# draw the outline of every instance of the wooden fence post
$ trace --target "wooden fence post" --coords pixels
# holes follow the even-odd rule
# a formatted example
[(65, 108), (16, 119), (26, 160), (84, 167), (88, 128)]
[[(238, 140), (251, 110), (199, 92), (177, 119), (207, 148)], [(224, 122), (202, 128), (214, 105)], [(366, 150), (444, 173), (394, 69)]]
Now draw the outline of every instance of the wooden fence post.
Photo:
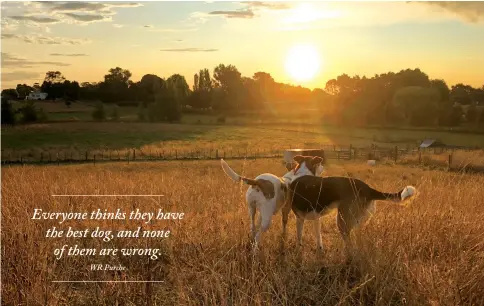
[(216, 159), (218, 159), (218, 149), (216, 149), (215, 156)]
[(448, 157), (448, 171), (450, 171), (452, 166), (452, 156), (453, 158), (452, 154), (454, 153), (451, 152)]

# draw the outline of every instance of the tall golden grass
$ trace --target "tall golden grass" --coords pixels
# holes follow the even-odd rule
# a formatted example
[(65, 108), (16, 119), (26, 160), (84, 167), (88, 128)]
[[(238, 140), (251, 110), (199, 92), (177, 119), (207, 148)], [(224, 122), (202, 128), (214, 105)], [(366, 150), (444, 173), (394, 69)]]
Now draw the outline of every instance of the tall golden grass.
[[(329, 164), (324, 175), (348, 175), (362, 179), (380, 190), (395, 191), (410, 183), (418, 188), (419, 195), (406, 206), (385, 202), (378, 203), (377, 212), (366, 226), (354, 232), (354, 259), (348, 264), (344, 257), (342, 241), (336, 229), (334, 213), (323, 218), (322, 236), (325, 248), (323, 255), (318, 255), (311, 224), (307, 221), (301, 251), (295, 248), (295, 223), (292, 215), (289, 225), (289, 239), (282, 250), (280, 242), (281, 218), (276, 216), (269, 231), (263, 236), (261, 253), (252, 256), (249, 240), (248, 212), (244, 201), (245, 187), (232, 182), (222, 171), (218, 161), (173, 162), (143, 163), (2, 168), (2, 305), (327, 305), (385, 305), (392, 304), (423, 305), (484, 305), (484, 175), (462, 174), (393, 165), (370, 167), (354, 163)], [(115, 239), (107, 244), (91, 238), (68, 239), (64, 238), (46, 239), (43, 233), (56, 222), (31, 220), (34, 207), (52, 211), (76, 211), (110, 208), (175, 211), (186, 213), (185, 219), (178, 221), (157, 221), (145, 228), (172, 230), (172, 236), (166, 239)], [(64, 244), (92, 247), (111, 246), (120, 248), (130, 246), (161, 248), (162, 254), (158, 260), (150, 261), (147, 256), (101, 258), (97, 257), (71, 257), (54, 260), (53, 249)], [(247, 176), (254, 176), (264, 171), (283, 175), (284, 167), (278, 160), (230, 161), (232, 167)], [(113, 199), (107, 198), (53, 199), (50, 194), (165, 194), (164, 198), (147, 198)], [(141, 223), (124, 221), (86, 222), (76, 221), (57, 226), (64, 228), (71, 226), (78, 229), (98, 226), (114, 229), (135, 229)], [(53, 283), (52, 280), (163, 280), (163, 283)], [(129, 269), (125, 272), (89, 271), (90, 263), (121, 263)]]

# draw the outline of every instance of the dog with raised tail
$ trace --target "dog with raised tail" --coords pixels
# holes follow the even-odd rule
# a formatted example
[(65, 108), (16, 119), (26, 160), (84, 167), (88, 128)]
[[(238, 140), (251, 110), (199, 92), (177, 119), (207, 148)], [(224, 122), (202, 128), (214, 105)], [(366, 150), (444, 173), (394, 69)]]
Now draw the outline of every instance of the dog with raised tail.
[[(315, 232), (317, 240), (318, 249), (322, 250), (320, 217), (324, 215), (333, 209), (337, 209), (337, 227), (345, 243), (346, 250), (349, 251), (350, 241), (349, 239), (351, 230), (366, 222), (375, 212), (375, 201), (380, 200), (392, 201), (398, 203), (402, 202), (416, 195), (417, 191), (415, 187), (411, 186), (407, 186), (398, 192), (394, 193), (381, 192), (371, 187), (364, 182), (358, 179), (346, 177), (325, 177), (303, 176), (292, 181), (288, 188), (286, 197), (287, 201), (283, 210), (283, 218), (288, 215), (291, 209), (292, 209), (296, 216), (297, 237), (299, 245), (302, 245), (302, 236), (304, 220), (315, 220)], [(283, 222), (283, 227), (287, 226)]]
[[(241, 176), (231, 169), (227, 163), (221, 158), (222, 169), (232, 180), (250, 185), (246, 193), (246, 201), (248, 206), (251, 225), (251, 234), (254, 241), (254, 250), (257, 250), (261, 238), (261, 234), (269, 229), (272, 217), (284, 206), (286, 193), (287, 188), (292, 181), (303, 176), (320, 176), (324, 169), (322, 164), (323, 160), (321, 157), (304, 156), (298, 155), (293, 158), (296, 166), (282, 177), (279, 177), (273, 174), (265, 173), (258, 176), (253, 179)], [(258, 210), (260, 213), (256, 228), (255, 215)], [(283, 236), (286, 233), (284, 228)], [(288, 221), (286, 219), (283, 223)]]

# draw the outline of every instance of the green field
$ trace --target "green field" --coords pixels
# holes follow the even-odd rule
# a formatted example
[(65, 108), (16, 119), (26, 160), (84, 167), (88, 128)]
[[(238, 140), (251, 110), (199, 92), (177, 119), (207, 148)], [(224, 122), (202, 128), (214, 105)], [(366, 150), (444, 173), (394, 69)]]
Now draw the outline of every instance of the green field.
[[(2, 150), (5, 155), (13, 151), (18, 154), (36, 155), (40, 152), (55, 152), (114, 151), (121, 152), (133, 149), (155, 153), (172, 150), (184, 151), (207, 150), (230, 150), (239, 151), (243, 150), (280, 152), (288, 148), (315, 148), (325, 145), (364, 147), (374, 144), (385, 147), (414, 147), (426, 138), (438, 139), (449, 145), (473, 147), (484, 147), (484, 135), (477, 133), (465, 133), (461, 131), (448, 131), (432, 129), (421, 130), (412, 129), (345, 128), (328, 126), (308, 120), (301, 119), (301, 114), (291, 117), (287, 114), (269, 119), (259, 115), (227, 116), (225, 123), (217, 124), (218, 114), (184, 114), (182, 122), (174, 124), (137, 122), (137, 109), (133, 107), (119, 107), (120, 121), (94, 122), (91, 117), (92, 104), (76, 103), (68, 107), (62, 103), (38, 102), (38, 106), (48, 114), (48, 122), (10, 127), (2, 127)], [(111, 106), (107, 106), (108, 115)]]

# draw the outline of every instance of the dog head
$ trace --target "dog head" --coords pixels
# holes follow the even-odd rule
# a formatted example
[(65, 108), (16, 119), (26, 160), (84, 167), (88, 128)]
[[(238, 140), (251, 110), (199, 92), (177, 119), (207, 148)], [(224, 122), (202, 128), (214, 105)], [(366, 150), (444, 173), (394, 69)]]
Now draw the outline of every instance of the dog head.
[[(283, 178), (291, 181), (299, 177), (306, 175), (320, 176), (324, 170), (322, 163), (323, 162), (323, 158), (316, 156), (317, 157), (309, 156), (304, 156), (298, 155), (293, 158), (295, 165), (292, 170), (289, 171)], [(288, 167), (288, 165), (285, 166)]]
[[(322, 158), (318, 156), (306, 156), (298, 155), (293, 157), (293, 159), (296, 163), (296, 165), (294, 169), (294, 174), (297, 175), (300, 173), (305, 173), (305, 175), (310, 175), (319, 176), (321, 175), (324, 168), (322, 167), (323, 158)], [(309, 171), (311, 173), (306, 173)]]

